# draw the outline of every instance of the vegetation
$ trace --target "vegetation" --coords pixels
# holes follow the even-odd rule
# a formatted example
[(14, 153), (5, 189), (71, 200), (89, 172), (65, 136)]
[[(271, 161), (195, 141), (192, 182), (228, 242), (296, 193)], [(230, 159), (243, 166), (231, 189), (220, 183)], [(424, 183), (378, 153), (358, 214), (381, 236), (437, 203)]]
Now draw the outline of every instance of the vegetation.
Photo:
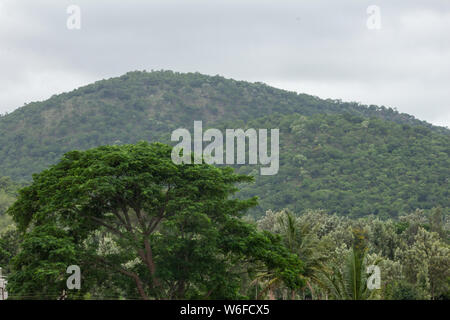
[[(306, 286), (294, 296), (286, 294), (287, 289), (281, 286), (272, 288), (271, 296), (275, 298), (361, 300), (369, 299), (404, 300), (427, 299), (449, 299), (450, 290), (450, 267), (449, 224), (448, 213), (436, 208), (427, 212), (419, 210), (396, 219), (381, 220), (373, 216), (357, 219), (351, 219), (328, 214), (319, 210), (312, 210), (298, 216), (287, 210), (276, 212), (268, 211), (264, 217), (256, 222), (260, 229), (270, 231), (281, 236), (290, 250), (298, 254), (304, 263)], [(376, 265), (380, 268), (380, 288), (371, 290), (367, 286), (368, 275), (367, 266)]]
[[(174, 165), (170, 159), (171, 146), (142, 142), (135, 145), (105, 146), (82, 152), (78, 151), (69, 152), (57, 164), (35, 176), (31, 185), (20, 190), (18, 200), (8, 209), (18, 228), (11, 228), (0, 237), (0, 260), (10, 274), (8, 289), (12, 299), (94, 299), (114, 298), (135, 299), (237, 299), (241, 298), (274, 299), (449, 299), (450, 258), (448, 209), (418, 210), (394, 219), (381, 220), (373, 215), (357, 219), (329, 214), (320, 210), (308, 210), (299, 216), (286, 209), (278, 212), (268, 211), (259, 221), (242, 215), (257, 202), (255, 198), (241, 200), (230, 196), (238, 190), (234, 185), (250, 182), (252, 177), (233, 173), (233, 168), (205, 165)], [(65, 291), (66, 269), (70, 265), (79, 265), (82, 270), (82, 289), (78, 291)], [(369, 274), (366, 267), (374, 265), (380, 267), (380, 288), (372, 290), (367, 285)]]
[(61, 295), (66, 285), (64, 274), (68, 265), (79, 265), (83, 271), (83, 288), (74, 297), (84, 294), (129, 298), (178, 299), (195, 298), (228, 299), (242, 297), (238, 278), (244, 273), (250, 275), (250, 265), (257, 265), (278, 277), (287, 287), (293, 290), (303, 285), (301, 261), (281, 245), (279, 239), (269, 233), (259, 231), (239, 219), (244, 211), (255, 204), (255, 199), (241, 200), (228, 198), (236, 190), (233, 184), (251, 181), (250, 177), (233, 174), (232, 168), (218, 168), (208, 165), (174, 165), (171, 159), (171, 147), (143, 142), (136, 145), (108, 146), (82, 152), (76, 151), (67, 153), (59, 163), (35, 176), (32, 185), (21, 190), (17, 201), (9, 210), (20, 231), (24, 233), (21, 251), (11, 259), (12, 269), (8, 289), (12, 298), (40, 297), (55, 298)]
[(436, 206), (450, 209), (450, 136), (438, 134), (424, 128), (399, 125), (377, 119), (366, 119), (347, 114), (341, 115), (317, 115), (309, 117), (295, 114), (287, 116), (271, 116), (249, 122), (246, 127), (261, 128), (280, 128), (280, 170), (276, 176), (260, 176), (253, 165), (239, 168), (239, 173), (255, 175), (257, 184), (250, 186), (244, 186), (241, 193), (245, 197), (257, 195), (261, 198), (258, 210), (252, 210), (253, 214), (260, 216), (268, 209), (279, 210), (286, 208), (299, 213), (309, 209), (322, 209), (328, 212), (353, 217), (373, 215), (383, 218), (396, 217), (413, 211), (418, 208), (428, 210)]
[[(104, 80), (42, 102), (32, 103), (0, 118), (0, 265), (8, 275), (8, 291), (11, 299), (354, 299), (448, 299), (450, 282), (449, 220), (450, 134), (448, 129), (433, 126), (391, 109), (329, 100), (275, 89), (260, 83), (250, 83), (196, 74), (161, 72), (132, 72), (118, 78)], [(180, 127), (191, 129), (194, 120), (202, 120), (205, 128), (280, 128), (280, 169), (276, 176), (260, 176), (258, 166), (174, 165), (171, 160), (170, 133)], [(79, 265), (82, 271), (82, 290), (66, 290), (66, 270), (69, 265)], [(368, 288), (373, 266), (380, 267), (380, 289)]]
[(15, 201), (16, 194), (16, 190), (20, 187), (12, 181), (9, 177), (0, 177), (0, 216), (2, 216), (10, 205)]
[(449, 208), (450, 134), (448, 129), (435, 127), (388, 108), (333, 101), (276, 89), (260, 83), (251, 83), (193, 73), (185, 74), (163, 71), (159, 72), (131, 72), (121, 77), (100, 81), (65, 94), (54, 96), (47, 101), (30, 104), (0, 118), (0, 175), (10, 176), (16, 181), (26, 180), (29, 184), (32, 173), (36, 173), (57, 162), (64, 153), (73, 150), (84, 150), (102, 145), (117, 145), (135, 143), (140, 140), (170, 143), (170, 134), (176, 127), (191, 128), (194, 120), (203, 120), (204, 127), (227, 128), (280, 128), (280, 172), (272, 177), (261, 177), (254, 166), (239, 168), (239, 173), (255, 175), (256, 185), (243, 187), (242, 198), (257, 196), (261, 199), (258, 207), (251, 210), (252, 214), (259, 217), (266, 211), (288, 208), (298, 213), (308, 209), (323, 209), (328, 212), (357, 217), (372, 214), (386, 218), (420, 209), (430, 209), (435, 206)]
[[(8, 230), (12, 222), (11, 217), (5, 214), (6, 211), (11, 204), (15, 201), (16, 197), (16, 192), (19, 187), (20, 186), (15, 183), (8, 177), (0, 177), (0, 236), (4, 232)], [(0, 265), (1, 267), (1, 262)]]

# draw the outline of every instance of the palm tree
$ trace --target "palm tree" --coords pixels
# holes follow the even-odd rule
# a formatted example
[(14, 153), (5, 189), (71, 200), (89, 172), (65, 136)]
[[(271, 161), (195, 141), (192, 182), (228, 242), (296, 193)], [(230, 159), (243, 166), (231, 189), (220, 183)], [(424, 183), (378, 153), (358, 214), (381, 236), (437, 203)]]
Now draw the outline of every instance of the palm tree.
[(256, 293), (256, 299), (260, 299), (264, 297), (267, 292), (270, 300), (275, 300), (275, 295), (274, 291), (282, 287), (283, 282), (281, 278), (277, 276), (273, 273), (269, 271), (266, 272), (260, 272), (255, 278), (250, 285), (254, 285), (258, 289), (259, 285), (262, 284), (262, 290)]
[[(278, 222), (281, 228), (281, 233), (286, 243), (287, 248), (293, 253), (297, 254), (300, 259), (303, 263), (304, 272), (303, 275), (306, 280), (306, 285), (310, 291), (313, 300), (315, 297), (314, 285), (318, 285), (320, 288), (324, 286), (320, 277), (320, 275), (324, 270), (324, 263), (326, 259), (325, 255), (322, 254), (322, 247), (319, 239), (316, 234), (315, 226), (310, 222), (299, 223), (299, 222), (292, 213), (286, 210), (283, 215), (278, 218)], [(290, 298), (295, 299), (296, 294), (293, 291)], [(305, 292), (303, 288), (302, 296), (305, 297)]]
[[(354, 240), (352, 249), (348, 255), (345, 264), (342, 269), (337, 266), (333, 266), (326, 272), (324, 274), (329, 283), (329, 290), (332, 297), (339, 300), (366, 300), (374, 298), (376, 291), (370, 291), (367, 286), (367, 277), (365, 259), (367, 250), (366, 241), (366, 236), (365, 231), (359, 228), (353, 229), (353, 236)], [(376, 260), (375, 264), (379, 262)]]

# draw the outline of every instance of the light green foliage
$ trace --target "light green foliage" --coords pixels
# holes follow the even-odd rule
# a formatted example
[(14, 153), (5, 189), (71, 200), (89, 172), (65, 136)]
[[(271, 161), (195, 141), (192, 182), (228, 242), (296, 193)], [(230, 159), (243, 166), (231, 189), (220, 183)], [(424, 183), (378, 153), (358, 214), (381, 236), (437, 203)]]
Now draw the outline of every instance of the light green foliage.
[(19, 186), (12, 181), (9, 177), (0, 177), (0, 218), (1, 218), (9, 206), (14, 202), (15, 198), (15, 193)]
[[(325, 245), (320, 239), (317, 233), (319, 224), (314, 221), (296, 217), (289, 210), (285, 210), (275, 213), (271, 211), (266, 212), (265, 217), (258, 221), (258, 228), (270, 231), (275, 233), (281, 235), (284, 240), (284, 244), (290, 252), (294, 253), (302, 260), (304, 269), (303, 276), (305, 278), (307, 287), (310, 288), (310, 293), (315, 299), (313, 287), (321, 284), (317, 275), (324, 267), (323, 262), (325, 258), (323, 254), (323, 248)], [(290, 297), (291, 299), (299, 296), (295, 292), (291, 292)], [(305, 290), (299, 293), (303, 298), (305, 295)]]
[[(449, 299), (448, 287), (450, 255), (447, 235), (449, 231), (447, 221), (448, 212), (437, 207), (429, 211), (417, 210), (396, 220), (381, 220), (377, 218), (369, 217), (351, 220), (347, 218), (312, 210), (298, 216), (287, 210), (277, 212), (269, 211), (257, 223), (259, 227), (280, 234), (289, 250), (297, 253), (303, 261), (307, 286), (295, 294), (290, 294), (288, 298), (342, 299)], [(366, 286), (368, 276), (366, 267), (371, 265), (377, 265), (380, 269), (380, 289), (369, 291)], [(281, 289), (271, 295), (280, 298), (287, 298)], [(427, 231), (426, 228), (440, 232)]]
[[(11, 204), (15, 201), (16, 197), (16, 192), (19, 187), (19, 185), (15, 183), (8, 177), (0, 177), (0, 237), (6, 232), (12, 228), (12, 221), (11, 217), (5, 214), (6, 211)], [(2, 265), (0, 262), (0, 268)]]
[(380, 254), (381, 255), (390, 259), (393, 259), (395, 255), (395, 250), (401, 245), (401, 241), (400, 236), (396, 232), (396, 228), (394, 220), (381, 221), (380, 219), (374, 219), (370, 224), (370, 245), (372, 246), (371, 250)]
[(427, 232), (424, 228), (420, 227), (415, 237), (413, 245), (405, 251), (399, 250), (397, 254), (404, 267), (406, 277), (410, 282), (415, 284), (424, 292), (428, 293), (432, 299), (434, 299), (445, 296), (449, 292), (448, 279), (450, 276), (450, 247), (440, 239), (438, 234), (434, 232)]
[(367, 231), (359, 228), (352, 229), (353, 239), (352, 249), (345, 255), (345, 262), (342, 264), (331, 264), (331, 273), (325, 273), (326, 278), (328, 279), (331, 297), (340, 300), (366, 300), (374, 297), (377, 292), (375, 290), (371, 292), (367, 286), (367, 282), (368, 278), (366, 269), (367, 269), (366, 257), (367, 251)]

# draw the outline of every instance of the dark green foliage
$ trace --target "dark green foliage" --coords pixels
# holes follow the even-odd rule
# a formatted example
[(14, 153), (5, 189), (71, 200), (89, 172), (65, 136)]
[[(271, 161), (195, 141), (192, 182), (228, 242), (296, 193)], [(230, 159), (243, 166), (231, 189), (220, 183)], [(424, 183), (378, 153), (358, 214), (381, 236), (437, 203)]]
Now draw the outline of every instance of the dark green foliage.
[(229, 197), (237, 191), (235, 184), (253, 181), (251, 177), (235, 174), (230, 167), (217, 168), (209, 165), (174, 165), (171, 159), (171, 146), (141, 142), (135, 145), (105, 146), (82, 152), (76, 151), (69, 152), (55, 165), (33, 176), (33, 184), (20, 190), (18, 200), (7, 210), (13, 217), (19, 231), (25, 233), (19, 253), (13, 258), (9, 289), (13, 297), (59, 297), (65, 285), (65, 269), (71, 264), (79, 265), (83, 271), (83, 290), (74, 294), (70, 291), (69, 298), (76, 298), (81, 295), (112, 294), (104, 289), (113, 286), (116, 297), (170, 299), (203, 298), (225, 299), (246, 297), (240, 293), (240, 281), (242, 274), (249, 273), (247, 262), (258, 263), (281, 278), (287, 287), (294, 289), (302, 286), (302, 267), (299, 259), (282, 246), (280, 239), (268, 233), (262, 233), (240, 219), (246, 210), (256, 204), (256, 199), (239, 200)]
[[(449, 299), (449, 242), (448, 213), (450, 209), (449, 179), (450, 175), (450, 137), (448, 129), (433, 126), (391, 109), (327, 100), (280, 90), (258, 83), (254, 84), (198, 74), (162, 72), (132, 72), (118, 78), (104, 80), (42, 102), (30, 104), (0, 118), (0, 176), (10, 175), (15, 181), (30, 180), (31, 174), (56, 164), (34, 176), (32, 184), (21, 190), (18, 200), (10, 210), (18, 229), (4, 213), (15, 200), (20, 183), (0, 177), (0, 266), (10, 274), (10, 298), (59, 298), (65, 286), (65, 269), (70, 263), (82, 266), (82, 291), (69, 293), (69, 298), (163, 298), (212, 299), (258, 297), (334, 299), (374, 298), (393, 299)], [(169, 145), (136, 143), (140, 140), (169, 142), (170, 132), (179, 127), (192, 129), (193, 120), (202, 120), (205, 128), (280, 128), (280, 170), (276, 176), (260, 176), (257, 166), (237, 166), (233, 168), (205, 166), (176, 166), (171, 162)], [(382, 259), (382, 290), (370, 295), (364, 286), (366, 263), (374, 263)], [(368, 231), (368, 253), (352, 246), (352, 229), (362, 223)], [(289, 211), (268, 215), (260, 221), (271, 234), (242, 221), (245, 212), (260, 218), (268, 209), (280, 210), (285, 208)], [(255, 184), (248, 186), (249, 176), (254, 176)], [(351, 283), (352, 275), (357, 275), (357, 286)], [(274, 214), (279, 218), (276, 223), (271, 220)]]
[[(29, 104), (0, 119), (0, 175), (9, 175), (15, 179), (29, 179), (33, 172), (38, 172), (59, 159), (63, 153), (73, 150), (83, 150), (106, 144), (112, 145), (134, 143), (140, 140), (168, 142), (172, 130), (181, 127), (191, 129), (194, 120), (203, 120), (204, 127), (229, 128), (280, 128), (280, 171), (276, 176), (262, 177), (256, 174), (256, 185), (244, 189), (243, 196), (260, 196), (260, 206), (251, 213), (261, 216), (265, 210), (287, 208), (300, 212), (306, 209), (319, 208), (345, 215), (356, 216), (374, 214), (385, 218), (420, 208), (428, 209), (434, 206), (448, 207), (450, 197), (448, 193), (450, 136), (448, 130), (431, 126), (412, 117), (386, 108), (333, 101), (276, 89), (260, 83), (252, 83), (202, 75), (197, 73), (183, 74), (166, 71), (156, 72), (131, 72), (121, 77), (100, 81), (65, 94), (55, 96), (47, 101)], [(243, 167), (239, 172), (253, 175), (256, 167)]]
[[(316, 115), (309, 117), (297, 115), (267, 117), (249, 122), (246, 126), (256, 128), (280, 128), (280, 170), (276, 176), (260, 176), (256, 174), (256, 184), (249, 187), (243, 187), (242, 196), (258, 195), (260, 199), (260, 210), (253, 212), (259, 215), (268, 209), (279, 210), (286, 207), (296, 212), (301, 212), (307, 209), (323, 209), (329, 212), (354, 217), (373, 215), (386, 218), (413, 211), (417, 208), (430, 209), (437, 206), (450, 208), (450, 136), (438, 134), (426, 129), (420, 130), (416, 128), (375, 119), (351, 118), (347, 115)], [(252, 173), (253, 166), (245, 166), (239, 169), (239, 173)]]
[[(358, 116), (382, 118), (391, 121), (404, 124), (407, 130), (424, 132), (437, 131), (449, 134), (444, 128), (434, 127), (411, 116), (383, 107), (372, 106), (368, 107), (353, 103), (344, 103), (340, 101), (324, 100), (312, 96), (279, 90), (260, 83), (251, 83), (228, 79), (218, 76), (212, 77), (195, 73), (183, 74), (166, 71), (159, 72), (130, 72), (118, 78), (100, 81), (65, 94), (57, 95), (44, 102), (31, 103), (0, 119), (0, 175), (7, 175), (15, 179), (30, 179), (32, 173), (39, 172), (59, 159), (63, 153), (77, 149), (88, 149), (99, 145), (133, 143), (142, 140), (168, 142), (171, 132), (178, 127), (191, 127), (194, 120), (203, 120), (205, 126), (216, 126), (220, 123), (233, 123), (233, 129), (239, 121), (244, 123), (263, 115), (299, 113), (308, 116), (320, 113), (336, 114), (346, 112), (350, 121), (358, 121)], [(408, 125), (420, 125), (425, 127), (412, 128)]]
[(61, 228), (48, 224), (47, 225), (37, 226), (28, 234), (24, 236), (20, 251), (14, 257), (11, 262), (13, 271), (8, 280), (8, 291), (11, 299), (21, 298), (22, 299), (55, 299), (60, 297), (66, 288), (66, 268), (77, 263), (77, 254), (76, 247), (71, 238)]
[(420, 300), (420, 298), (417, 294), (414, 285), (409, 283), (405, 281), (399, 281), (389, 285), (387, 290), (389, 294), (388, 298), (391, 300)]
[(11, 270), (11, 260), (18, 252), (19, 246), (21, 241), (21, 237), (17, 230), (9, 228), (0, 233), (0, 266), (5, 274), (8, 274)]

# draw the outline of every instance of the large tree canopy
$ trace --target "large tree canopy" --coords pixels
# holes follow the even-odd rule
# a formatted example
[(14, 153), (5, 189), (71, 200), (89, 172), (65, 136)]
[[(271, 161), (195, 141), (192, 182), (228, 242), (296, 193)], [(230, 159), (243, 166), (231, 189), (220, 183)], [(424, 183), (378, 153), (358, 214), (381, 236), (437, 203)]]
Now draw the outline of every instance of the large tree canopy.
[(244, 274), (249, 279), (261, 268), (274, 273), (292, 290), (303, 286), (302, 267), (299, 259), (282, 246), (280, 238), (267, 232), (261, 232), (241, 220), (243, 213), (256, 204), (256, 198), (241, 200), (231, 197), (237, 191), (236, 184), (250, 182), (252, 177), (235, 174), (231, 168), (206, 165), (174, 165), (171, 160), (171, 147), (162, 144), (141, 142), (135, 145), (105, 146), (85, 151), (73, 151), (68, 153), (55, 165), (33, 177), (33, 183), (20, 191), (18, 199), (9, 210), (20, 232), (25, 234), (20, 253), (13, 258), (13, 272), (9, 280), (10, 297), (35, 297), (36, 292), (45, 297), (57, 297), (65, 287), (67, 265), (76, 264), (82, 268), (82, 289), (76, 293), (68, 292), (69, 296), (92, 295), (107, 297), (172, 299), (187, 298), (239, 298), (244, 294), (238, 290)]

